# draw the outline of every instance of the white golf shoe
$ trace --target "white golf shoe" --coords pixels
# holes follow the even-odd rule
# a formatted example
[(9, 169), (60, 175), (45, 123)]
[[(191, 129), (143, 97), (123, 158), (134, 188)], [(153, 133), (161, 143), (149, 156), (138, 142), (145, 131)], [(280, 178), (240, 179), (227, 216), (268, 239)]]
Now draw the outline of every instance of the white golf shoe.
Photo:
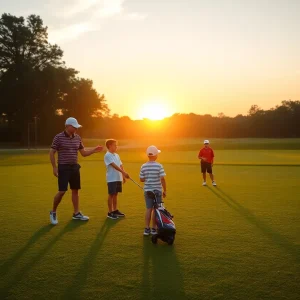
[(73, 220), (88, 221), (89, 219), (89, 217), (84, 215), (80, 212), (76, 213), (78, 214), (73, 214), (72, 220), (73, 218)]
[(214, 180), (212, 183), (213, 186), (217, 186), (216, 182)]
[(56, 212), (50, 211), (50, 221), (52, 225), (57, 225), (58, 223), (57, 216)]
[(202, 185), (204, 186), (207, 186), (207, 183), (205, 182), (204, 181)]

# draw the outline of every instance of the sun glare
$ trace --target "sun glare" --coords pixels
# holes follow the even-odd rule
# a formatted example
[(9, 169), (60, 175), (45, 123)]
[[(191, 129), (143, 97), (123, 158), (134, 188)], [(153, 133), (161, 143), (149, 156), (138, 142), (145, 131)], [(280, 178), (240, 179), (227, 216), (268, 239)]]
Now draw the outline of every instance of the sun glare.
[(157, 120), (161, 120), (171, 115), (170, 111), (164, 103), (154, 102), (149, 101), (147, 104), (143, 104), (141, 107), (139, 114), (139, 118), (144, 119)]

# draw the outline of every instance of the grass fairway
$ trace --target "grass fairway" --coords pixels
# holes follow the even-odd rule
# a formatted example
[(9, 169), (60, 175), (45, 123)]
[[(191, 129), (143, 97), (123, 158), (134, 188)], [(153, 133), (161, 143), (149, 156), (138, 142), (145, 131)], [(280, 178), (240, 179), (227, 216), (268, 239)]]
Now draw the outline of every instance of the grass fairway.
[[(166, 206), (175, 216), (177, 234), (173, 247), (165, 244), (152, 245), (149, 238), (142, 236), (144, 205), (142, 193), (131, 181), (125, 184), (123, 193), (119, 198), (120, 209), (126, 213), (126, 219), (115, 221), (106, 219), (106, 192), (105, 173), (101, 154), (81, 161), (82, 175), (81, 208), (91, 219), (87, 223), (71, 221), (72, 207), (68, 192), (58, 210), (59, 224), (55, 227), (49, 225), (49, 213), (53, 196), (56, 191), (56, 182), (46, 153), (18, 154), (1, 154), (0, 167), (1, 210), (0, 291), (1, 299), (201, 299), (299, 299), (300, 295), (300, 155), (299, 151), (246, 151), (222, 150), (216, 151), (218, 165), (214, 166), (218, 187), (202, 187), (198, 164), (196, 159), (197, 152), (171, 150), (160, 155), (167, 173), (168, 195)], [(126, 169), (133, 178), (137, 180), (141, 163), (144, 159), (143, 153), (131, 149), (119, 152)]]

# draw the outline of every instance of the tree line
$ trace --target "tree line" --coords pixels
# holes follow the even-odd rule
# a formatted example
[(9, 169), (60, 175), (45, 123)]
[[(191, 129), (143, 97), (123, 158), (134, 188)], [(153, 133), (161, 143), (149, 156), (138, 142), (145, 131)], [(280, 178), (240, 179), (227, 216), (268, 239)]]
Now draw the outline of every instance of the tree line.
[(160, 121), (142, 120), (132, 120), (127, 117), (120, 117), (116, 116), (110, 117), (100, 118), (100, 120), (94, 120), (94, 124), (85, 132), (85, 136), (96, 137), (100, 138), (110, 136), (118, 138), (137, 138), (154, 136), (158, 137), (189, 138), (205, 137), (210, 138), (295, 138), (300, 137), (300, 101), (285, 100), (279, 105), (268, 110), (264, 110), (253, 104), (246, 115), (238, 115), (234, 117), (229, 117), (221, 113), (217, 116), (213, 116), (208, 114), (202, 115), (198, 115), (193, 113), (187, 114), (176, 114)]
[(49, 43), (47, 29), (40, 17), (33, 14), (26, 18), (13, 16), (9, 14), (3, 14), (0, 19), (0, 141), (25, 145), (36, 137), (39, 145), (49, 145), (54, 135), (63, 128), (65, 119), (70, 116), (75, 116), (84, 126), (80, 134), (86, 137), (104, 138), (108, 137), (123, 138), (135, 138), (151, 136), (163, 137), (165, 136), (177, 138), (192, 137), (238, 138), (251, 137), (282, 138), (287, 137), (300, 137), (299, 131), (300, 119), (300, 101), (286, 100), (274, 108), (265, 111), (256, 105), (252, 105), (247, 115), (238, 115), (234, 117), (228, 117), (221, 113), (217, 116), (190, 114), (176, 114), (163, 120), (153, 122), (149, 120), (132, 120), (128, 117), (120, 117), (116, 115), (111, 115), (105, 96), (96, 91), (91, 80), (79, 77), (77, 70), (67, 67), (63, 59), (63, 52), (58, 45)]

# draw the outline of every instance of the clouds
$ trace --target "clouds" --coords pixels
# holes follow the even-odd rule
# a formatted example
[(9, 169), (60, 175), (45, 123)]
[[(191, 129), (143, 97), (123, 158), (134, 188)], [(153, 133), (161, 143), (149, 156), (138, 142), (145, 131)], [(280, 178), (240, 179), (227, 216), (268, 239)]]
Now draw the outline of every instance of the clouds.
[(95, 31), (100, 29), (100, 25), (96, 26), (88, 22), (84, 22), (86, 23), (76, 23), (66, 26), (62, 28), (49, 30), (49, 39), (50, 43), (56, 43), (61, 41), (65, 41), (72, 40), (77, 38), (81, 35), (88, 32)]
[(48, 8), (51, 10), (55, 5), (56, 9), (56, 10), (52, 11), (52, 14), (60, 18), (65, 19), (71, 18), (75, 17), (80, 14), (83, 14), (88, 11), (95, 6), (96, 6), (102, 1), (96, 0), (79, 0), (65, 1), (53, 0), (48, 3)]
[(104, 0), (101, 6), (98, 10), (95, 15), (101, 17), (110, 17), (121, 14), (122, 13), (124, 9), (123, 5), (125, 1), (123, 0)]
[(136, 12), (127, 11), (124, 5), (127, 0), (75, 0), (71, 1), (53, 0), (48, 2), (47, 6), (47, 11), (55, 17), (58, 22), (49, 28), (49, 38), (50, 42), (54, 43), (62, 42), (75, 39), (88, 32), (100, 30), (103, 24), (111, 20), (130, 21), (139, 21), (143, 20), (147, 17)]
[(142, 14), (136, 13), (127, 13), (129, 14), (122, 15), (118, 18), (121, 20), (125, 20), (134, 21), (144, 20), (146, 17), (147, 16)]

